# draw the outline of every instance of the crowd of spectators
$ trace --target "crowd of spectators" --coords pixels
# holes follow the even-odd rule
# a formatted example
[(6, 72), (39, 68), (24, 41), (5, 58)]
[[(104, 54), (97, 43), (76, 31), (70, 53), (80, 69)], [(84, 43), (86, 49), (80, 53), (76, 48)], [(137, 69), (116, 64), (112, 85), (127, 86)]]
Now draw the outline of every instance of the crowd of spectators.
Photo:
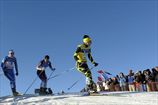
[(125, 74), (121, 72), (117, 75), (113, 77), (105, 79), (106, 80), (98, 80), (97, 85), (97, 91), (122, 91), (141, 92), (148, 91), (146, 92), (154, 91), (158, 91), (158, 66), (156, 67), (155, 67), (151, 69), (147, 69), (142, 71), (138, 71), (134, 73), (133, 70), (129, 70), (129, 72), (126, 76)]

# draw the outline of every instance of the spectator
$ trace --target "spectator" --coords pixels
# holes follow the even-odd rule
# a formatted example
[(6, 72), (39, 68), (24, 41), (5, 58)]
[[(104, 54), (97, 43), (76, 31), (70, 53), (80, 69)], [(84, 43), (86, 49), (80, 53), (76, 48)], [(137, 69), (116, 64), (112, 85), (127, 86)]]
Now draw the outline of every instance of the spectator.
[(134, 92), (135, 90), (134, 78), (134, 74), (132, 70), (130, 70), (128, 76), (128, 82), (129, 90), (130, 92)]
[(148, 69), (144, 71), (146, 83), (148, 93), (150, 91), (152, 91), (152, 80), (151, 71)]
[(156, 91), (157, 90), (156, 85), (156, 77), (158, 77), (157, 74), (158, 76), (158, 70), (157, 72), (156, 68), (152, 68), (151, 79), (152, 80), (151, 85), (151, 89), (152, 91)]
[(140, 80), (140, 91), (146, 91), (146, 82), (144, 72), (143, 74), (140, 70), (139, 72)]
[(110, 81), (106, 80), (108, 81), (103, 82), (103, 86), (105, 91), (109, 91), (109, 87), (108, 82)]
[(114, 91), (115, 90), (114, 87), (114, 82), (112, 78), (109, 78), (108, 82), (109, 81), (108, 83), (110, 91)]
[(99, 75), (98, 77), (98, 81), (96, 85), (97, 87), (97, 89), (98, 93), (99, 91), (103, 91), (104, 90), (103, 87), (103, 80)]
[(156, 67), (155, 68), (155, 78), (153, 79), (155, 79), (156, 91), (158, 91), (158, 66)]
[(137, 72), (136, 73), (134, 77), (135, 83), (135, 87), (136, 91), (140, 91), (141, 90), (140, 87), (141, 79), (139, 75), (139, 71)]
[(126, 78), (122, 72), (119, 74), (119, 82), (121, 89), (121, 91), (126, 91)]
[(119, 83), (116, 77), (115, 77), (113, 78), (112, 78), (114, 86), (114, 91), (120, 91), (121, 90), (119, 84)]

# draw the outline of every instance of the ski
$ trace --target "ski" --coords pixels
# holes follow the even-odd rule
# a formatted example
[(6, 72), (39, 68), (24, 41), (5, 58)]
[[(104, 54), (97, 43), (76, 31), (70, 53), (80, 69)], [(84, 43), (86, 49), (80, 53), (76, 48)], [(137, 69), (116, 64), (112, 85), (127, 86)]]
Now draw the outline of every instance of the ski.
[(37, 95), (43, 95), (41, 96), (48, 95), (53, 95), (53, 92), (51, 88), (47, 88), (45, 92), (40, 92), (42, 91), (38, 88), (34, 90), (34, 93)]

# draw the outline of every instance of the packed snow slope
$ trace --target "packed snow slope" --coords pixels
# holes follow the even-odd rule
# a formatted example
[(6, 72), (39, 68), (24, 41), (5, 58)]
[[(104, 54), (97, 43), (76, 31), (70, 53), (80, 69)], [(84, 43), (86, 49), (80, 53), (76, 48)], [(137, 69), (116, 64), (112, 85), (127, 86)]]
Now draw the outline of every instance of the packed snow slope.
[(104, 96), (82, 96), (78, 93), (74, 93), (61, 95), (47, 96), (41, 96), (30, 94), (29, 94), (22, 96), (14, 97), (14, 98), (11, 96), (5, 96), (0, 98), (0, 105), (158, 105), (158, 92), (141, 92), (137, 93), (123, 92), (106, 92)]

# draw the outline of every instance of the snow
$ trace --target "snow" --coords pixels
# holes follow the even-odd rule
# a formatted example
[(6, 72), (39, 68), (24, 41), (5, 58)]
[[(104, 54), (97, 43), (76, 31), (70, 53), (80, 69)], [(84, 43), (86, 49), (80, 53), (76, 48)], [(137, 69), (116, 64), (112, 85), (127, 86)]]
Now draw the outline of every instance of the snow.
[(129, 92), (107, 92), (102, 94), (108, 94), (104, 96), (82, 96), (78, 93), (79, 94), (67, 94), (63, 95), (47, 96), (39, 96), (31, 94), (29, 95), (19, 96), (15, 98), (11, 97), (13, 96), (9, 96), (1, 97), (0, 100), (0, 105), (158, 105), (158, 92), (137, 92), (133, 93)]

